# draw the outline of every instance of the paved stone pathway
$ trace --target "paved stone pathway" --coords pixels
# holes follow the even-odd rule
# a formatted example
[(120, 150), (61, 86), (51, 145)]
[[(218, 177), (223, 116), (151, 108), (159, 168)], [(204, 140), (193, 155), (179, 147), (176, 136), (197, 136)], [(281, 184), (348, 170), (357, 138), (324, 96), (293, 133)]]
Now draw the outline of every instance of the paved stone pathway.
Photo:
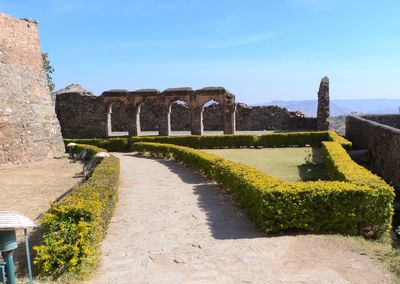
[(390, 279), (374, 262), (364, 255), (357, 254), (344, 244), (328, 236), (305, 235), (297, 236), (268, 237), (257, 230), (254, 226), (232, 203), (228, 195), (222, 193), (218, 187), (200, 175), (172, 162), (158, 159), (138, 157), (130, 154), (116, 154), (121, 160), (121, 178), (119, 202), (102, 247), (102, 263), (90, 283), (158, 283), (162, 284), (195, 283), (391, 283)]

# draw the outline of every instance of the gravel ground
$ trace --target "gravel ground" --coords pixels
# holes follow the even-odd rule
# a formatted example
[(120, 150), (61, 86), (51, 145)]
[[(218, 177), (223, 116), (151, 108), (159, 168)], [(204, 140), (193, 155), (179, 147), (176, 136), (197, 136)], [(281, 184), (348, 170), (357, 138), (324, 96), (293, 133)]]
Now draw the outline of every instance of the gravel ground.
[(0, 176), (1, 192), (0, 211), (15, 211), (19, 212), (37, 222), (39, 216), (50, 208), (49, 203), (55, 200), (81, 180), (80, 173), (82, 170), (82, 166), (79, 162), (74, 163), (65, 158), (57, 159), (48, 160), (26, 164), (9, 166), (0, 168)]

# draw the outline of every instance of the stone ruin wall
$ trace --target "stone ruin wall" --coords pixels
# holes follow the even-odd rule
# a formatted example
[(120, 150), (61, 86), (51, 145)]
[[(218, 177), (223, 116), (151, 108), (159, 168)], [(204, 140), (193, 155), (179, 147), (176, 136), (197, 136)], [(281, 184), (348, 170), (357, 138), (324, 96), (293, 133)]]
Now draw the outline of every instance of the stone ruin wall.
[[(57, 92), (56, 98), (56, 112), (60, 121), (64, 137), (77, 138), (107, 137), (109, 134), (107, 130), (110, 126), (113, 132), (122, 132), (129, 131), (132, 121), (137, 124), (132, 116), (136, 108), (126, 109), (125, 104), (134, 99), (133, 95), (140, 91), (129, 92), (125, 90), (107, 91), (98, 97), (82, 89), (75, 90), (68, 88)], [(318, 97), (318, 108), (317, 117), (306, 117), (302, 113), (288, 110), (277, 106), (249, 106), (240, 103), (235, 106), (236, 130), (243, 131), (278, 130), (303, 131), (328, 130), (329, 125), (327, 119), (329, 115), (329, 79), (325, 76), (321, 81)], [(171, 131), (191, 131), (193, 126), (191, 119), (193, 117), (192, 108), (180, 103), (172, 103), (170, 115)], [(160, 114), (156, 103), (146, 99), (140, 106), (140, 131), (159, 131)], [(205, 131), (223, 130), (224, 124), (224, 116), (223, 107), (219, 104), (212, 104), (205, 107), (203, 113), (203, 125)], [(170, 102), (174, 101), (169, 95), (170, 91), (166, 90), (162, 93), (156, 90), (150, 90), (157, 94), (152, 97), (162, 99), (169, 98)], [(111, 114), (109, 112), (107, 100), (114, 100)], [(193, 94), (204, 89), (189, 92)], [(180, 96), (175, 93), (176, 99)], [(110, 114), (111, 121), (107, 120)], [(208, 92), (214, 93), (215, 89)]]
[(7, 164), (34, 161), (60, 156), (65, 152), (59, 123), (55, 114), (54, 106), (48, 86), (43, 66), (36, 21), (23, 19), (17, 19), (0, 13), (0, 164)]
[[(239, 103), (236, 110), (236, 130), (241, 131), (282, 130), (300, 130), (304, 131), (311, 130), (316, 130), (317, 126), (317, 118), (307, 117), (300, 112), (291, 111), (277, 106), (249, 106), (245, 104)], [(189, 108), (181, 104), (176, 103), (172, 105), (171, 114), (171, 127), (172, 131), (191, 131), (190, 111)], [(205, 107), (203, 115), (204, 131), (223, 131), (223, 125), (222, 108), (217, 104), (212, 104)], [(141, 112), (141, 131), (158, 131), (157, 123), (158, 119), (156, 108), (152, 105), (148, 104), (143, 104)], [(126, 131), (127, 127), (126, 122), (126, 112), (121, 104), (113, 106), (112, 121), (111, 119), (113, 131)]]

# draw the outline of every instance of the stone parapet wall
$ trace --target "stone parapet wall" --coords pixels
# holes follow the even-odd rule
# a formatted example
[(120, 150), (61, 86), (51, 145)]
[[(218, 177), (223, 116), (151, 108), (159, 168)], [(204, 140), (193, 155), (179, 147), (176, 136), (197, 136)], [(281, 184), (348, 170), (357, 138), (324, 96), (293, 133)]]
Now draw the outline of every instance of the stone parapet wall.
[[(383, 115), (375, 116), (370, 115), (361, 117), (355, 116), (347, 116), (346, 121), (346, 138), (350, 140), (353, 144), (353, 148), (357, 150), (364, 149), (368, 149), (370, 152), (371, 161), (370, 166), (373, 172), (379, 175), (399, 189), (400, 185), (400, 130), (396, 128), (373, 121), (370, 119), (374, 119), (387, 122), (396, 125), (395, 120), (396, 116)], [(396, 119), (400, 119), (399, 114)]]
[(400, 114), (390, 114), (374, 115), (370, 114), (372, 115), (363, 115), (362, 118), (376, 122), (382, 124), (396, 128), (400, 129)]
[(0, 13), (0, 164), (17, 163), (35, 161), (62, 155), (64, 151), (64, 146), (61, 135), (60, 126), (54, 111), (54, 103), (47, 85), (46, 77), (44, 72), (38, 34), (37, 24), (34, 20), (17, 19)]

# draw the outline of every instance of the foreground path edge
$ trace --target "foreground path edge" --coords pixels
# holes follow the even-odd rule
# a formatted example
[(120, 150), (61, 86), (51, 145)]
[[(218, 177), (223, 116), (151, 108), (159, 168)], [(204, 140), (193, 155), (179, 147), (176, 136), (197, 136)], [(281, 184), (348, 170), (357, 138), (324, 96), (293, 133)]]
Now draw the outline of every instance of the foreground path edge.
[(233, 283), (391, 283), (389, 276), (368, 257), (352, 252), (346, 245), (327, 236), (306, 235), (296, 236), (269, 237), (257, 230), (254, 226), (231, 201), (229, 196), (204, 177), (170, 161), (136, 156), (129, 153), (115, 153), (121, 159), (121, 177), (119, 201), (106, 237), (102, 245), (102, 262), (90, 283)]

